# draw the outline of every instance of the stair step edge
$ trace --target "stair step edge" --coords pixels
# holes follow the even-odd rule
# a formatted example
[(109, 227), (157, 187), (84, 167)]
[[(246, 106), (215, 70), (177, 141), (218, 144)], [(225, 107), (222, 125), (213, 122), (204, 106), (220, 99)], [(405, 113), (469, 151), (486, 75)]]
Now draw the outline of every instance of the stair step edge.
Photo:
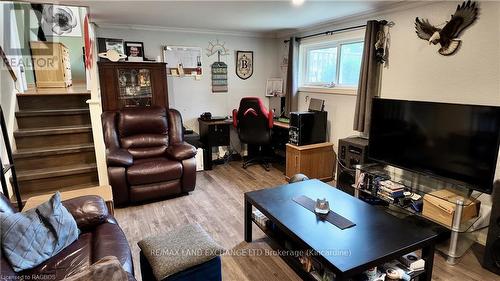
[(20, 129), (14, 132), (14, 137), (33, 136), (53, 135), (64, 134), (76, 133), (85, 132), (90, 132), (92, 129), (91, 125), (86, 125), (82, 126), (68, 126), (52, 127), (48, 127), (33, 129)]
[(87, 164), (85, 165), (77, 165), (67, 166), (64, 168), (60, 167), (31, 170), (22, 171), (18, 172), (17, 177), (18, 181), (26, 181), (58, 177), (86, 173), (95, 171), (97, 172), (97, 164)]
[[(24, 192), (21, 189), (21, 199), (24, 205), (29, 198), (36, 196), (55, 193), (57, 191), (62, 192), (66, 191), (75, 190), (91, 187), (99, 186), (99, 182), (89, 182), (91, 183), (82, 184), (71, 186), (52, 188), (43, 189), (38, 191)], [(15, 197), (15, 195), (11, 195), (10, 199), (11, 203), (17, 206), (17, 201)]]
[(49, 116), (72, 115), (89, 114), (90, 110), (87, 108), (80, 108), (78, 109), (57, 109), (49, 110), (51, 109), (43, 110), (21, 110), (16, 112), (15, 115), (17, 117), (28, 117)]
[(87, 143), (89, 144), (73, 145), (65, 146), (49, 147), (45, 147), (29, 149), (20, 149), (13, 153), (14, 159), (22, 159), (36, 157), (45, 156), (60, 155), (73, 153), (80, 152), (90, 151), (94, 150), (94, 143)]

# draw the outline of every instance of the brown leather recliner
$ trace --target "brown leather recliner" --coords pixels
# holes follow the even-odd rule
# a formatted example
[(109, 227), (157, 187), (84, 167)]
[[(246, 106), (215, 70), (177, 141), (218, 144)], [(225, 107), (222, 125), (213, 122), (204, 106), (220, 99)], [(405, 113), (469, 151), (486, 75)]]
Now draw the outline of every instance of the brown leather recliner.
[[(81, 232), (77, 240), (65, 248), (56, 255), (34, 268), (17, 273), (13, 269), (8, 260), (4, 257), (2, 252), (0, 259), (0, 280), (61, 280), (91, 265), (101, 259), (107, 256), (115, 256), (120, 262), (125, 271), (128, 273), (128, 281), (135, 280), (131, 251), (128, 243), (126, 237), (114, 218), (110, 215), (103, 199), (97, 196), (83, 196), (76, 198), (62, 201), (62, 203), (74, 218)], [(0, 193), (0, 212), (8, 214), (17, 212), (9, 201), (4, 195)]]
[(175, 195), (184, 194), (194, 190), (196, 182), (196, 163), (195, 159), (196, 149), (183, 141), (182, 122), (180, 113), (176, 110), (157, 107), (144, 107), (142, 108), (127, 108), (117, 112), (103, 112), (102, 119), (106, 149), (109, 180), (113, 190), (114, 203), (118, 206), (163, 198)]

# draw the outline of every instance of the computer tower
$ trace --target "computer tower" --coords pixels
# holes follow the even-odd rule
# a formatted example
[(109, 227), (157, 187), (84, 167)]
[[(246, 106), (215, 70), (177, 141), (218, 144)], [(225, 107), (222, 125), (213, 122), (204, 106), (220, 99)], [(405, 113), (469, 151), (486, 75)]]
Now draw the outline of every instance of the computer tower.
[(368, 163), (368, 140), (360, 137), (350, 137), (348, 138), (340, 139), (338, 147), (338, 162), (336, 182), (339, 189), (349, 194), (354, 195), (354, 189), (352, 186), (355, 182), (355, 178), (356, 174), (355, 165)]
[(496, 274), (500, 275), (500, 180), (497, 180), (494, 185), (492, 199), (492, 206), (490, 222), (488, 232), (487, 240), (485, 248), (485, 252), (482, 265), (485, 268)]
[(290, 112), (290, 119), (289, 143), (300, 146), (305, 145), (326, 142), (327, 118), (327, 111), (312, 111), (310, 112)]

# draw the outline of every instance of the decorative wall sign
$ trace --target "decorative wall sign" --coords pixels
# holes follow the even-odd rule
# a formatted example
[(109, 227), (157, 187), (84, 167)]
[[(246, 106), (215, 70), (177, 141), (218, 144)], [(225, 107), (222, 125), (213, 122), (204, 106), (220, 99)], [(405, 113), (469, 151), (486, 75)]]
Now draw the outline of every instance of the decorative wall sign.
[(253, 72), (253, 51), (237, 51), (236, 54), (236, 73), (238, 77), (244, 80), (249, 78), (252, 76)]
[(206, 48), (207, 54), (208, 57), (213, 56), (211, 55), (217, 54), (220, 56), (225, 56), (229, 55), (229, 48), (228, 50), (225, 46), (225, 42), (220, 42), (217, 38), (216, 42), (214, 42), (210, 41), (209, 44), (208, 48)]
[(217, 61), (219, 62), (215, 62), (211, 65), (212, 71), (212, 92), (216, 93), (217, 92), (228, 92), (227, 73), (227, 65), (223, 62)]
[(82, 35), (79, 8), (77, 7), (62, 6), (49, 4), (44, 4), (42, 12), (41, 26), (43, 31), (46, 36), (64, 36), (81, 37)]
[(435, 45), (439, 43), (441, 47), (438, 51), (441, 55), (448, 56), (454, 54), (459, 48), (462, 42), (461, 40), (457, 39), (463, 31), (475, 22), (479, 12), (479, 8), (477, 2), (468, 1), (461, 4), (463, 5), (458, 5), (455, 12), (443, 28), (439, 28), (431, 25), (427, 19), (420, 20), (417, 16), (415, 23), (416, 32), (418, 37)]

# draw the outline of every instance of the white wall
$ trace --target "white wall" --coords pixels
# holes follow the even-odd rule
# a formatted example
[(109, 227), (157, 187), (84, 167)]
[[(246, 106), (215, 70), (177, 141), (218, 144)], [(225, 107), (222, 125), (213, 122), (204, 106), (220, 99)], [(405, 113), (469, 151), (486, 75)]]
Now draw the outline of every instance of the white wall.
[[(458, 3), (449, 1), (429, 4), (368, 18), (362, 18), (336, 25), (322, 27), (322, 31), (342, 27), (358, 25), (369, 19), (383, 19), (395, 22), (395, 26), (391, 29), (390, 66), (382, 71), (382, 80), (381, 97), (389, 98), (471, 104), (500, 105), (500, 35), (500, 2), (480, 2), (481, 11), (478, 21), (461, 35), (462, 47), (454, 56), (445, 57), (437, 53), (438, 46), (430, 46), (424, 41), (418, 38), (415, 33), (414, 23), (415, 17), (429, 18), (430, 22), (437, 25), (443, 23), (454, 11)], [(324, 99), (326, 104), (325, 108), (328, 112), (331, 125), (330, 132), (330, 140), (337, 145), (339, 139), (356, 134), (352, 127), (356, 97), (347, 95), (320, 94), (301, 92), (299, 96), (299, 111), (307, 108), (306, 96)]]
[[(209, 111), (212, 115), (225, 116), (231, 114), (232, 109), (237, 108), (242, 97), (253, 96), (265, 97), (266, 79), (278, 76), (278, 68), (276, 64), (277, 59), (276, 40), (268, 38), (247, 37), (187, 32), (175, 32), (163, 30), (137, 30), (117, 28), (99, 28), (97, 32), (99, 37), (125, 39), (123, 40), (144, 42), (145, 53), (146, 57), (153, 58), (162, 57), (162, 46), (169, 45), (194, 46), (204, 48), (204, 54), (202, 59), (203, 71), (202, 80), (196, 81), (190, 77), (168, 77), (168, 86), (170, 107), (180, 111), (186, 126), (198, 131), (197, 119), (201, 113)], [(229, 50), (230, 55), (220, 59), (228, 65), (228, 84), (229, 92), (213, 94), (211, 90), (211, 84), (210, 65), (217, 60), (217, 56), (207, 57), (205, 50), (208, 46), (209, 41), (214, 41), (218, 38)], [(243, 80), (237, 77), (235, 73), (235, 50), (254, 51), (254, 73), (249, 79)]]
[[(13, 132), (17, 127), (14, 115), (17, 107), (16, 91), (17, 92), (15, 83), (2, 59), (0, 62), (0, 104), (2, 108), (6, 123), (8, 133), (12, 149), (15, 149), (15, 145), (13, 136)], [(15, 35), (14, 37), (11, 30), (14, 26), (9, 25), (11, 24), (16, 25), (15, 17), (13, 17), (12, 21), (6, 25), (4, 19), (0, 20), (0, 46), (4, 47), (9, 46), (15, 46), (14, 40), (19, 40)], [(2, 134), (0, 134), (0, 156), (4, 164), (8, 162), (7, 153), (5, 149)], [(13, 9), (13, 3), (2, 3), (0, 6), (0, 15), (4, 16), (6, 12)], [(7, 180), (9, 194), (13, 195), (9, 180)], [(9, 171), (6, 175), (7, 179), (12, 175)], [(19, 73), (17, 73), (19, 81), (20, 81)], [(14, 54), (6, 54), (10, 56)], [(17, 72), (17, 68), (13, 70)]]

